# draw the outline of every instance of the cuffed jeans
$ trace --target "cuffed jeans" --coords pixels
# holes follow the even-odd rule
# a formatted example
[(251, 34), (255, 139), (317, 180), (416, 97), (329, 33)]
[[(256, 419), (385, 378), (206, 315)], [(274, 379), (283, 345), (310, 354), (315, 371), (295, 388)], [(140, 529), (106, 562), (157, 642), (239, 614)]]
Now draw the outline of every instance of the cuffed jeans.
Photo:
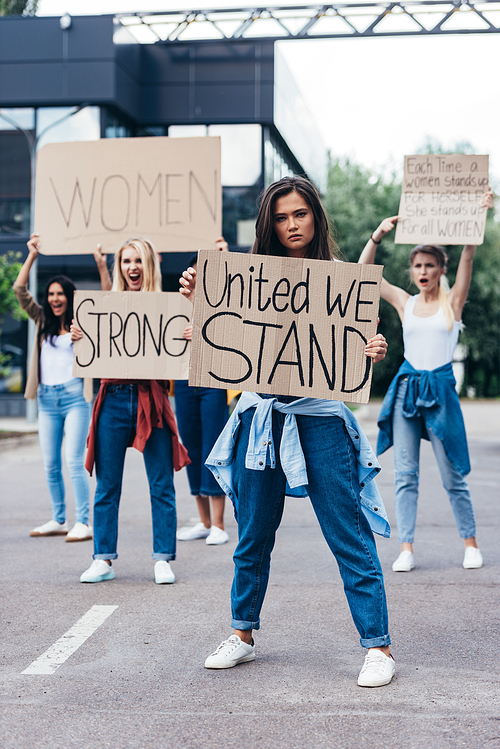
[(179, 431), (182, 441), (188, 452), (191, 463), (187, 467), (187, 471), (191, 494), (216, 497), (225, 496), (210, 470), (205, 466), (205, 462), (217, 439), (224, 428), (228, 418), (227, 391), (203, 387), (190, 387), (187, 380), (177, 380), (175, 386), (175, 393), (176, 413)]
[[(97, 484), (94, 505), (94, 559), (112, 560), (117, 558), (118, 517), (126, 450), (137, 421), (138, 390), (136, 385), (109, 385), (100, 411), (97, 428), (95, 451), (95, 459)], [(176, 544), (176, 509), (173, 476), (173, 461), (171, 431), (165, 424), (162, 428), (153, 428), (143, 452), (150, 492), (153, 532), (153, 560), (175, 560)]]
[(89, 509), (89, 486), (88, 479), (84, 466), (84, 453), (90, 418), (90, 406), (83, 397), (83, 381), (77, 377), (65, 383), (53, 386), (40, 384), (38, 390), (38, 422), (39, 438), (45, 474), (51, 498), (52, 519), (61, 524), (66, 521), (65, 488), (62, 471), (62, 443), (65, 436), (65, 458), (72, 485), (75, 503), (75, 520), (88, 525)]
[[(366, 648), (390, 645), (386, 599), (382, 572), (373, 535), (361, 507), (354, 449), (341, 418), (297, 416), (297, 423), (309, 479), (308, 492), (326, 542), (336, 558), (353, 620), (360, 635), (361, 645)], [(251, 422), (255, 409), (250, 409), (242, 414), (236, 445), (233, 477), (236, 496), (235, 515), (238, 525), (239, 540), (234, 554), (235, 570), (231, 594), (232, 610), (232, 627), (241, 630), (259, 629), (261, 609), (269, 580), (271, 554), (284, 509), (286, 480), (276, 451), (276, 468), (267, 467), (262, 471), (244, 468)], [(274, 410), (273, 415), (273, 437), (276, 447), (280, 444), (285, 416)]]
[[(402, 408), (408, 380), (404, 379), (400, 382), (395, 402), (393, 418), (395, 481), (395, 506), (399, 543), (413, 543), (416, 523), (418, 495), (420, 444), (422, 429), (421, 417), (406, 418), (403, 414)], [(452, 465), (446, 455), (441, 441), (432, 432), (428, 432), (441, 477), (442, 483), (448, 494), (460, 538), (473, 538), (476, 532), (473, 506), (469, 488), (465, 479)]]

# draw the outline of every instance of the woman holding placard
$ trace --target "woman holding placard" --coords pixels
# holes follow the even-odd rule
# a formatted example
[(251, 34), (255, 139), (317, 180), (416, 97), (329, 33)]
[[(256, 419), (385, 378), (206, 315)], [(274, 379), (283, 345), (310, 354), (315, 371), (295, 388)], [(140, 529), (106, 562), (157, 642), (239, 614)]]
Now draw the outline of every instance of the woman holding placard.
[[(176, 558), (176, 512), (173, 470), (178, 470), (188, 463), (187, 452), (178, 439), (176, 423), (168, 398), (168, 382), (148, 380), (103, 379), (94, 406), (89, 434), (86, 467), (91, 472), (95, 461), (97, 484), (94, 505), (94, 562), (80, 577), (82, 583), (94, 583), (113, 579), (115, 575), (112, 562), (117, 556), (118, 515), (126, 450), (130, 444), (143, 452), (150, 491), (153, 530), (153, 553), (155, 582), (159, 584), (173, 583), (176, 579), (169, 562)], [(142, 238), (133, 238), (126, 241), (114, 256), (113, 291), (161, 292), (161, 275), (158, 255), (150, 242)], [(71, 327), (72, 340), (81, 339), (82, 331), (73, 323)]]
[[(372, 530), (388, 537), (390, 530), (374, 479), (380, 469), (374, 454), (356, 419), (343, 402), (243, 393), (239, 403), (206, 462), (234, 504), (239, 540), (234, 556), (235, 571), (231, 595), (233, 634), (206, 659), (205, 667), (218, 669), (229, 668), (256, 658), (252, 630), (260, 628), (260, 614), (269, 578), (271, 553), (283, 513), (285, 493), (309, 495), (326, 541), (338, 562), (352, 616), (367, 654), (358, 681), (358, 685), (373, 687), (389, 684), (394, 674), (394, 662), (389, 650), (388, 618), (382, 572)], [(256, 224), (256, 238), (252, 252), (258, 254), (333, 261), (335, 251), (329, 232), (328, 221), (316, 189), (306, 178), (286, 177), (269, 187), (263, 195)], [(374, 362), (384, 358), (388, 344), (379, 334), (367, 342), (366, 353)], [(180, 280), (183, 295), (193, 300), (196, 279), (196, 270), (189, 268)], [(226, 470), (223, 480), (220, 465)]]
[[(38, 400), (38, 430), (45, 474), (51, 497), (52, 519), (30, 531), (30, 536), (36, 537), (64, 535), (69, 543), (92, 539), (92, 528), (88, 525), (89, 507), (89, 487), (84, 465), (85, 442), (90, 418), (90, 402), (92, 398), (92, 381), (73, 377), (73, 349), (69, 326), (73, 316), (73, 293), (76, 287), (69, 278), (59, 275), (50, 279), (45, 289), (41, 306), (34, 300), (27, 288), (31, 268), (39, 253), (40, 243), (38, 234), (32, 234), (28, 244), (29, 254), (14, 285), (14, 290), (21, 306), (34, 321), (37, 328), (36, 340), (28, 373), (25, 398)], [(69, 531), (66, 519), (65, 491), (61, 458), (63, 435), (65, 439), (65, 457), (72, 484), (75, 502), (75, 524)]]
[[(413, 545), (417, 511), (420, 439), (430, 439), (438, 465), (443, 485), (448, 494), (459, 533), (465, 542), (464, 569), (478, 569), (484, 562), (477, 546), (474, 514), (470, 491), (464, 477), (470, 472), (470, 467), (465, 429), (452, 368), (452, 361), (460, 330), (462, 313), (470, 285), (475, 246), (467, 245), (463, 248), (453, 288), (449, 288), (446, 278), (447, 254), (438, 245), (418, 245), (410, 253), (410, 273), (419, 293), (413, 296), (382, 279), (381, 296), (396, 309), (402, 322), (405, 351), (405, 360), (388, 389), (379, 418), (378, 455), (394, 444), (395, 482), (395, 508), (401, 552), (391, 568), (396, 572), (410, 572), (414, 567)], [(359, 259), (360, 263), (374, 263), (377, 246), (385, 235), (395, 227), (398, 215), (384, 220), (372, 234)], [(493, 192), (489, 189), (482, 198), (481, 205), (486, 208), (493, 207)]]

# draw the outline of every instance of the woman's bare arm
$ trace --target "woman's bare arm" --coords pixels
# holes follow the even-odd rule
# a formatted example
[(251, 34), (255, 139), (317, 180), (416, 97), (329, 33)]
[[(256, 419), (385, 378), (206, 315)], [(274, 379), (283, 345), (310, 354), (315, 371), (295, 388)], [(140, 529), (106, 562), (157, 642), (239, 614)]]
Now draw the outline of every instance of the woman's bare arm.
[[(379, 226), (372, 234), (361, 254), (358, 263), (363, 264), (374, 264), (377, 246), (385, 235), (394, 229), (399, 216), (393, 216), (383, 220)], [(384, 277), (381, 284), (381, 294), (382, 298), (391, 304), (397, 311), (401, 320), (403, 320), (404, 310), (407, 301), (410, 295), (402, 289), (389, 283)]]
[[(461, 320), (463, 308), (465, 304), (470, 286), (472, 273), (473, 260), (477, 247), (473, 245), (465, 245), (462, 251), (454, 284), (450, 292), (449, 300), (455, 315), (457, 321)], [(494, 200), (492, 189), (489, 187), (482, 197), (480, 205), (488, 210), (493, 208)]]

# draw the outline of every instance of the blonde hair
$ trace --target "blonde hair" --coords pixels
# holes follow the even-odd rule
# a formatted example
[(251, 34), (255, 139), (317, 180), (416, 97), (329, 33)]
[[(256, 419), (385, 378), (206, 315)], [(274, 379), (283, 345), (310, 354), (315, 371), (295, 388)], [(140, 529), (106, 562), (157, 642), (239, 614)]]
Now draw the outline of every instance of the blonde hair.
[[(446, 277), (443, 273), (439, 280), (439, 288), (438, 297), (439, 305), (444, 315), (448, 331), (452, 330), (454, 322), (454, 313), (449, 300), (450, 287)], [(438, 245), (418, 245), (412, 251), (410, 255), (410, 266), (413, 265), (414, 258), (419, 253), (424, 253), (432, 255), (438, 263), (439, 267), (446, 271), (448, 258), (446, 253), (443, 248)]]
[(159, 256), (152, 244), (147, 239), (140, 237), (132, 237), (125, 242), (118, 250), (115, 254), (113, 272), (113, 280), (112, 291), (124, 291), (128, 290), (128, 285), (123, 275), (121, 268), (121, 259), (124, 250), (130, 248), (135, 249), (140, 256), (143, 270), (143, 280), (141, 291), (156, 292), (162, 291), (162, 283)]

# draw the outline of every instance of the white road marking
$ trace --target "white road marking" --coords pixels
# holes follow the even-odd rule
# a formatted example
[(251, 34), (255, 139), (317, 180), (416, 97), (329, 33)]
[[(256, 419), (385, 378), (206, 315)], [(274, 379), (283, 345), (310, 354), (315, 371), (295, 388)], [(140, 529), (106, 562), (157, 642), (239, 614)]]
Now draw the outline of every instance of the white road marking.
[(113, 605), (94, 605), (86, 614), (44, 653), (22, 672), (22, 674), (39, 675), (54, 673), (98, 628), (118, 607)]

